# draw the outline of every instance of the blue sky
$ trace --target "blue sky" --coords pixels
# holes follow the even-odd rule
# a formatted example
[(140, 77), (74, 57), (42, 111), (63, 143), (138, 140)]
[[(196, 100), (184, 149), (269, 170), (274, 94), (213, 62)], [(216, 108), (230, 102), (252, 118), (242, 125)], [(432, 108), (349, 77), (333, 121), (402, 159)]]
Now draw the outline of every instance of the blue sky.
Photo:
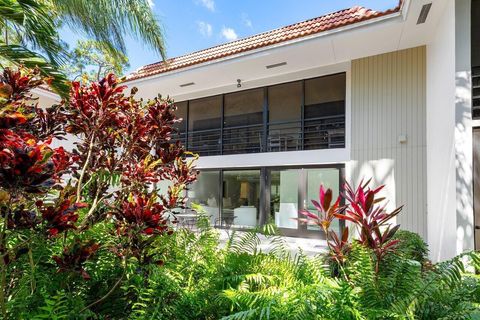
[[(395, 7), (399, 0), (243, 0), (239, 1), (229, 0), (150, 0), (153, 8), (165, 32), (168, 57), (173, 57), (266, 31), (342, 9), (357, 5), (378, 10), (383, 10)], [(135, 70), (143, 65), (159, 61), (160, 57), (137, 41), (128, 37), (127, 44), (131, 70)], [(69, 30), (63, 30), (61, 36), (72, 47), (80, 36)]]

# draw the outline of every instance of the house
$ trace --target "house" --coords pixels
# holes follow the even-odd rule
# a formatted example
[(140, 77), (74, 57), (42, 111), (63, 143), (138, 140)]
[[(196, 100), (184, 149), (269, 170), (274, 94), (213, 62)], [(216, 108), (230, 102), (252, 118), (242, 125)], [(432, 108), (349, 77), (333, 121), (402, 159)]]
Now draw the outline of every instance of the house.
[(337, 196), (345, 180), (355, 185), (362, 180), (372, 178), (372, 185), (385, 184), (384, 195), (390, 200), (389, 208), (404, 205), (403, 213), (396, 218), (403, 228), (416, 232), (428, 242), (433, 261), (447, 259), (463, 251), (480, 248), (480, 233), (474, 220), (480, 221), (480, 128), (480, 62), (480, 0), (401, 0), (396, 8), (382, 12), (355, 7), (157, 63), (146, 65), (127, 77), (126, 85), (139, 87), (139, 96), (147, 98), (159, 93), (171, 95), (177, 102), (177, 115), (185, 120), (178, 126), (179, 138), (189, 150), (201, 154), (197, 165), (202, 174), (188, 193), (193, 202), (201, 203), (216, 225), (249, 228), (270, 221), (275, 222), (284, 235), (308, 238), (322, 237), (319, 230), (296, 222), (299, 210), (311, 207), (310, 199), (317, 199), (320, 183), (330, 187)]

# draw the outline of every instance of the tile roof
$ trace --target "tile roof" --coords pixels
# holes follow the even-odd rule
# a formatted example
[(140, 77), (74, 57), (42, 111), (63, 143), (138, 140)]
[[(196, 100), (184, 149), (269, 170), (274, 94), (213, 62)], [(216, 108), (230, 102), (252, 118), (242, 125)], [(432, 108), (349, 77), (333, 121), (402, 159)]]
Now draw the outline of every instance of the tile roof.
[(404, 1), (400, 0), (397, 7), (384, 11), (377, 11), (358, 6), (342, 10), (280, 28), (269, 31), (231, 42), (177, 57), (144, 66), (140, 68), (128, 76), (126, 81), (131, 81), (203, 63), (242, 53), (248, 51), (281, 43), (350, 25), (375, 18), (392, 14), (400, 11)]

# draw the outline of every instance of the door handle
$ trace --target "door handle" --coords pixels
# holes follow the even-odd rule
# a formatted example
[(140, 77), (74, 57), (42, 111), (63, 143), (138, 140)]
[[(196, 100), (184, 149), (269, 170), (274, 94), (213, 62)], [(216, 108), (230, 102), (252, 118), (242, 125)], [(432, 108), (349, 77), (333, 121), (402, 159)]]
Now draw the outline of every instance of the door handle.
[(475, 228), (476, 230), (480, 230), (480, 226), (478, 225), (476, 225)]

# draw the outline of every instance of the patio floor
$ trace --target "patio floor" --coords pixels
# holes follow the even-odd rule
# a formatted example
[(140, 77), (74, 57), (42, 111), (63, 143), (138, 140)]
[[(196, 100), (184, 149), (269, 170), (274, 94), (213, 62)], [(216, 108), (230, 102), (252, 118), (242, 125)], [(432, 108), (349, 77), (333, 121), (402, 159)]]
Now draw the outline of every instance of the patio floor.
[[(292, 237), (283, 237), (285, 240), (292, 254), (298, 253), (300, 249), (304, 252), (303, 253), (309, 256), (313, 256), (318, 254), (327, 252), (327, 244), (325, 240), (317, 239), (304, 238)], [(258, 234), (261, 241), (259, 248), (263, 251), (268, 252), (271, 248), (270, 241), (272, 240), (266, 238), (264, 235)], [(222, 246), (225, 245), (230, 236), (233, 230), (217, 229), (220, 233), (220, 243)], [(235, 231), (236, 235), (240, 235), (244, 232), (240, 231)]]

